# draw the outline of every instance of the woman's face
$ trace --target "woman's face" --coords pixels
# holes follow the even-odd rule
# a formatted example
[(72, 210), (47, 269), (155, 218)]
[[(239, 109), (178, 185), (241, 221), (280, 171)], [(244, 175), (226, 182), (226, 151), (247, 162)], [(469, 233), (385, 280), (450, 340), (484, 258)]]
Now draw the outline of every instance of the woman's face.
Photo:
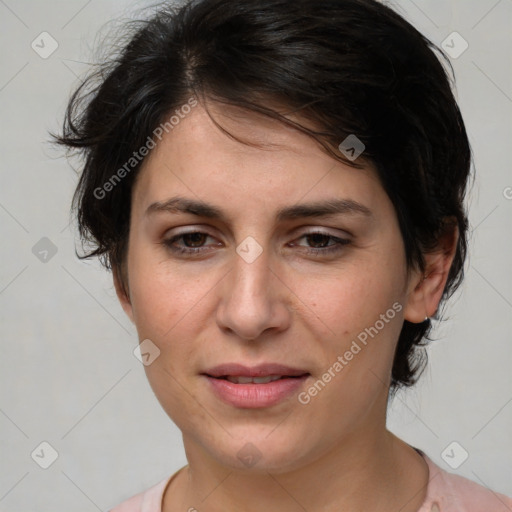
[[(162, 406), (183, 433), (186, 451), (230, 467), (255, 467), (278, 472), (300, 467), (349, 441), (354, 446), (383, 431), (393, 356), (411, 287), (407, 279), (404, 248), (393, 206), (373, 170), (352, 168), (328, 157), (312, 139), (279, 123), (250, 114), (240, 115), (233, 109), (209, 107), (216, 121), (236, 136), (255, 145), (242, 144), (222, 133), (199, 104), (153, 148), (137, 180), (133, 194), (127, 266), (129, 300), (121, 299), (145, 345), (148, 379)], [(212, 374), (239, 376), (285, 375), (272, 383), (236, 383)], [(245, 368), (214, 368), (235, 363)], [(282, 365), (288, 368), (272, 368), (265, 365)]]

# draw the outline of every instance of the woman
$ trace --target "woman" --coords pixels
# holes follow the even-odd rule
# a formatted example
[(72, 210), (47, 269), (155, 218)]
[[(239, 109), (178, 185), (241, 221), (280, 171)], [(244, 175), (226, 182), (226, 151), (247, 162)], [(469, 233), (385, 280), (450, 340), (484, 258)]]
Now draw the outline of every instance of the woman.
[(150, 383), (164, 410), (182, 431), (188, 464), (169, 479), (117, 506), (113, 511), (242, 510), (319, 511), (342, 510), (475, 512), (512, 510), (512, 500), (439, 468), (423, 453), (386, 430), (387, 399), (400, 388), (414, 384), (423, 368), (421, 346), (431, 329), (431, 318), (462, 281), (468, 223), (463, 202), (472, 158), (464, 124), (435, 47), (395, 12), (375, 0), (199, 0), (174, 9), (166, 5), (133, 32), (119, 55), (88, 80), (72, 97), (60, 143), (83, 151), (86, 163), (74, 198), (82, 237), (96, 246), (86, 257), (98, 255), (113, 274), (116, 291), (123, 308), (138, 330), (141, 357)]

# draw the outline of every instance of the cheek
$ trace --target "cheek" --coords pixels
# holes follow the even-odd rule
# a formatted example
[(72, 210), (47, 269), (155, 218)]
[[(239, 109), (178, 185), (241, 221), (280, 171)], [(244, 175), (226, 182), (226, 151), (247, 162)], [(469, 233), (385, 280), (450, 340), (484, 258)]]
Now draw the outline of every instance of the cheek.
[[(320, 304), (321, 293), (312, 299), (327, 314), (324, 319), (334, 333), (321, 339), (315, 350), (322, 355), (321, 375), (314, 376), (318, 379), (313, 387), (306, 390), (312, 401), (308, 406), (318, 420), (333, 427), (326, 435), (336, 436), (337, 432), (350, 430), (371, 411), (378, 400), (382, 398), (388, 386), (395, 348), (402, 324), (401, 305), (396, 299), (393, 287), (373, 289), (362, 282), (358, 285), (346, 286), (340, 291), (341, 282), (329, 289), (332, 299)], [(318, 381), (325, 382), (325, 386)]]
[(331, 335), (340, 336), (344, 338), (355, 335), (366, 327), (372, 325), (397, 301), (401, 299), (400, 293), (401, 285), (392, 274), (379, 268), (375, 269), (368, 267), (360, 269), (354, 267), (345, 269), (334, 276), (332, 274), (322, 279), (312, 280), (308, 278), (302, 281), (302, 285), (296, 288), (299, 297), (312, 311), (320, 324), (327, 327)]
[(308, 326), (318, 340), (316, 348), (322, 359), (322, 372), (330, 370), (336, 375), (328, 386), (330, 390), (324, 395), (326, 402), (335, 407), (342, 403), (350, 409), (359, 407), (356, 400), (360, 400), (363, 408), (379, 394), (391, 370), (396, 343), (403, 323), (401, 299), (402, 279), (398, 272), (401, 268), (397, 258), (394, 266), (375, 257), (373, 264), (367, 263), (344, 268), (338, 272), (335, 279), (331, 274), (321, 281), (304, 281), (300, 292), (303, 297), (307, 297), (307, 303), (314, 312)]
[(187, 419), (181, 418), (180, 411), (186, 411), (196, 418), (201, 418), (204, 413), (190, 398), (190, 394), (184, 391), (186, 375), (190, 369), (186, 363), (195, 361), (201, 322), (195, 321), (201, 313), (201, 298), (204, 294), (204, 284), (193, 278), (187, 277), (173, 271), (147, 259), (133, 257), (130, 282), (134, 320), (140, 340), (149, 339), (155, 344), (159, 351), (159, 356), (149, 365), (144, 367), (148, 381), (159, 402), (172, 419), (181, 425)]
[[(155, 250), (138, 250), (134, 247), (129, 264), (129, 280), (134, 319), (135, 323), (140, 334), (149, 337), (153, 336), (163, 341), (171, 337), (178, 328), (182, 329), (190, 324), (190, 315), (194, 315), (204, 291), (205, 283), (197, 277), (197, 274), (188, 274), (179, 269), (173, 268), (161, 255), (157, 256)], [(181, 321), (189, 318), (188, 322)]]

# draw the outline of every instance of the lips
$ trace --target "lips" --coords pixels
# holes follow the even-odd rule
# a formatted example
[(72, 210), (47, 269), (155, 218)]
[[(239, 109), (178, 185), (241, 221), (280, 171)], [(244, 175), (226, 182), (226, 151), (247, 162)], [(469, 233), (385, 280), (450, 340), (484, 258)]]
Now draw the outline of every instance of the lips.
[(210, 377), (225, 379), (237, 384), (246, 384), (250, 383), (263, 384), (284, 378), (295, 378), (310, 374), (306, 370), (287, 366), (276, 363), (268, 363), (262, 364), (252, 367), (250, 367), (236, 363), (227, 363), (209, 369), (203, 373)]
[(251, 383), (258, 384), (264, 384), (281, 379), (284, 376), (278, 375), (271, 375), (263, 377), (258, 377), (236, 376), (232, 376), (231, 375), (224, 377), (219, 378), (224, 378), (229, 381), (236, 384), (247, 384)]
[(228, 404), (237, 408), (254, 409), (271, 407), (289, 399), (303, 387), (305, 382), (312, 374), (303, 369), (291, 367), (275, 363), (267, 363), (252, 367), (245, 366), (237, 363), (228, 363), (211, 368), (201, 374), (208, 384), (209, 388), (217, 398)]

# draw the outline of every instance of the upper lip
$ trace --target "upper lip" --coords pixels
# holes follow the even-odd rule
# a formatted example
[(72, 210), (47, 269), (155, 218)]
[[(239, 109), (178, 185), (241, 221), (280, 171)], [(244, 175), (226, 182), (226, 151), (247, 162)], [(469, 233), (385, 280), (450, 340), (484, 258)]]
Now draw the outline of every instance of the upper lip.
[(237, 363), (225, 363), (211, 368), (204, 372), (204, 374), (214, 377), (236, 376), (253, 377), (263, 377), (272, 375), (287, 376), (301, 376), (309, 373), (303, 369), (299, 369), (276, 363), (265, 363), (255, 366), (250, 367)]

